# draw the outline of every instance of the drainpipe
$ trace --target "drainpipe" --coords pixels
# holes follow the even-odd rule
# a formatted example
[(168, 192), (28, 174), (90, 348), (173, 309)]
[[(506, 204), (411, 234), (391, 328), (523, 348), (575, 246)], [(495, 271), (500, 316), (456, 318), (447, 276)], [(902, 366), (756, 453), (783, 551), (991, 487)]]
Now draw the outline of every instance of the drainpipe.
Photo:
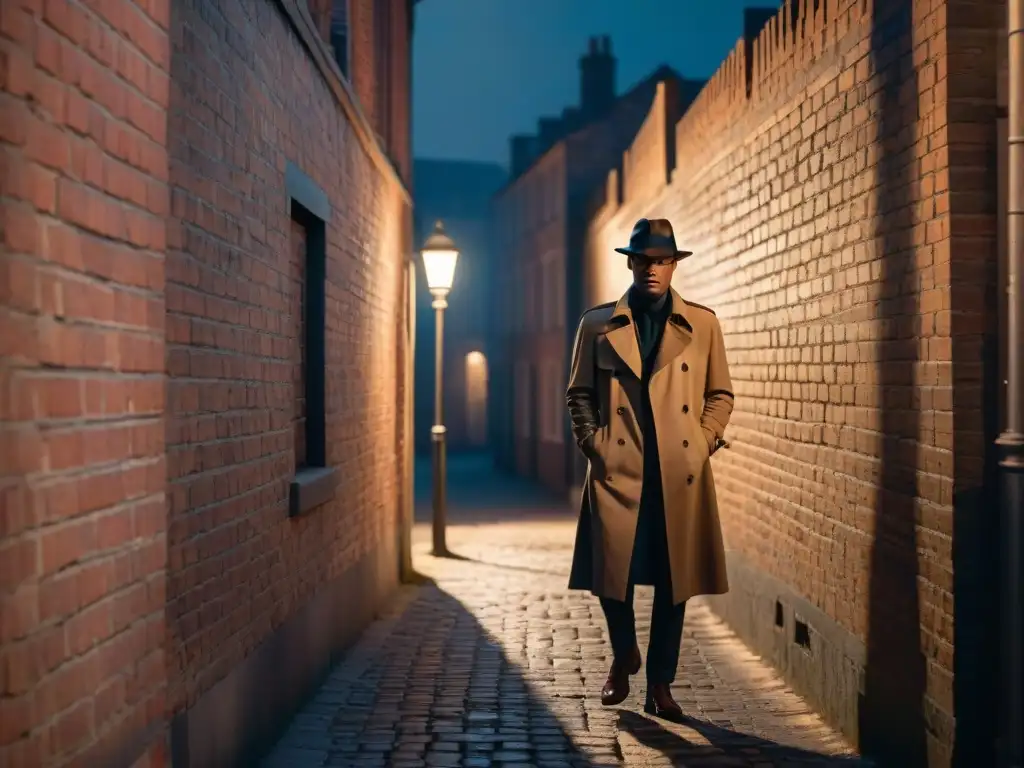
[(1002, 765), (1006, 768), (1024, 768), (1024, 284), (1024, 126), (1024, 0), (1008, 0), (1008, 137), (1007, 256), (1007, 325), (1005, 332), (1007, 346), (1006, 421), (1004, 430), (997, 440), (1001, 483), (1003, 540), (1005, 544), (1003, 569), (1003, 681)]

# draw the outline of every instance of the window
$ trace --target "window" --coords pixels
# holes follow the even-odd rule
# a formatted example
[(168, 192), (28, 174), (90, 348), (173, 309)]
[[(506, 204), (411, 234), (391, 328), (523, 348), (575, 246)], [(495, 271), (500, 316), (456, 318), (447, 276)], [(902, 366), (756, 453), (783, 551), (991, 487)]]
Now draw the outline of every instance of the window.
[(545, 319), (547, 329), (554, 329), (560, 326), (558, 313), (559, 297), (559, 264), (556, 253), (551, 253), (546, 264), (547, 279), (545, 295)]
[(326, 281), (326, 225), (330, 212), (329, 201), (321, 189), (290, 162), (286, 169), (286, 182), (291, 216), (289, 252), (291, 331), (294, 336), (292, 418), (294, 449), (294, 478), (290, 487), (289, 514), (295, 516), (321, 505), (333, 497), (336, 474), (327, 464), (326, 441), (326, 344), (325, 297)]
[(531, 425), (532, 419), (530, 389), (530, 362), (521, 360), (516, 363), (515, 377), (516, 429), (518, 437), (527, 438), (531, 437)]
[(548, 296), (550, 288), (550, 263), (546, 256), (541, 260), (538, 278), (540, 283), (540, 330), (546, 330), (550, 327), (549, 318), (549, 305)]
[(533, 275), (530, 273), (525, 264), (519, 264), (519, 270), (522, 275), (523, 295), (523, 307), (525, 311), (523, 318), (523, 331), (532, 331), (536, 327), (537, 319), (537, 292), (534, 288), (534, 283), (531, 279)]
[(566, 291), (566, 273), (565, 258), (564, 251), (556, 263), (555, 275), (556, 275), (555, 319), (556, 327), (562, 329), (566, 327), (567, 302)]
[(561, 443), (563, 438), (563, 419), (565, 407), (564, 386), (561, 374), (561, 367), (557, 361), (545, 361), (541, 385), (543, 437), (546, 442)]
[(334, 0), (332, 9), (330, 25), (330, 42), (333, 49), (335, 59), (343, 75), (349, 77), (350, 44), (349, 39), (349, 17), (348, 0)]
[(565, 302), (564, 291), (565, 277), (558, 251), (550, 251), (542, 257), (539, 277), (541, 284), (539, 293), (540, 307), (540, 321), (544, 330), (552, 330), (564, 327), (564, 313)]
[(293, 372), (292, 424), (294, 443), (294, 469), (295, 473), (305, 468), (308, 456), (306, 422), (307, 411), (306, 382), (307, 350), (306, 335), (306, 276), (308, 241), (307, 229), (300, 219), (295, 217), (293, 212), (290, 231), (290, 250), (289, 269), (291, 286), (291, 303), (290, 312), (293, 319), (292, 329), (295, 336)]

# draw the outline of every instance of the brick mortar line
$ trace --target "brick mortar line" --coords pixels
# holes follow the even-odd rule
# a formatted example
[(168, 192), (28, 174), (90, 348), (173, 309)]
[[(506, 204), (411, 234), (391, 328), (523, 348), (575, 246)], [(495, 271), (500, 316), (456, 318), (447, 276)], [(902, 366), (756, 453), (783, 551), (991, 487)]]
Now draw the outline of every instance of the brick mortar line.
[[(114, 322), (106, 322), (91, 318), (79, 317), (42, 311), (34, 312), (27, 312), (9, 307), (1, 307), (7, 314), (23, 318), (36, 319), (42, 322), (37, 325), (55, 325), (80, 330), (94, 330), (98, 332), (105, 333), (112, 331), (124, 336), (145, 337), (157, 339), (163, 339), (165, 335), (164, 328), (130, 325)], [(119, 367), (96, 369), (78, 366), (68, 366), (68, 368), (81, 371), (92, 370), (107, 370), (120, 371)], [(125, 364), (121, 361), (118, 365)], [(142, 372), (150, 371), (146, 369)]]
[[(162, 298), (165, 293), (161, 290), (129, 283), (121, 283), (112, 277), (74, 268), (61, 262), (42, 259), (37, 255), (13, 252), (4, 252), (5, 260), (38, 266), (43, 274), (69, 275), (73, 277), (69, 282), (84, 282), (96, 287), (108, 288), (113, 292), (123, 293), (142, 298)], [(152, 253), (155, 258), (163, 258), (162, 252), (148, 249), (134, 249), (141, 253)], [(16, 198), (0, 198), (1, 202)], [(41, 214), (40, 218), (53, 218)], [(61, 223), (67, 223), (62, 219), (55, 219)]]
[(23, 478), (30, 486), (34, 484), (36, 488), (44, 488), (62, 481), (105, 473), (109, 470), (118, 470), (122, 469), (131, 470), (156, 465), (164, 460), (164, 453), (160, 452), (137, 457), (123, 458), (98, 464), (75, 466), (60, 470), (47, 469), (13, 476)]
[[(47, 231), (52, 228), (65, 228), (75, 233), (78, 237), (113, 245), (120, 250), (125, 250), (163, 262), (166, 258), (164, 249), (139, 245), (137, 241), (128, 237), (120, 238), (90, 229), (70, 219), (63, 218), (59, 211), (38, 211), (31, 201), (8, 197), (0, 198), (5, 207), (25, 208), (32, 211), (37, 222), (41, 238), (46, 239)], [(156, 213), (129, 200), (118, 197), (105, 188), (93, 186), (82, 180), (38, 163), (33, 163), (44, 168), (55, 176), (54, 197), (56, 208), (60, 208), (60, 180), (104, 199), (111, 204), (144, 216), (151, 220), (166, 223), (170, 214)], [(84, 270), (79, 270), (47, 256), (16, 251), (5, 251), (3, 256), (25, 258), (73, 273), (103, 279), (101, 275)], [(146, 171), (139, 172), (147, 178), (163, 183)], [(0, 142), (2, 146), (18, 150), (23, 147)], [(158, 294), (159, 289), (149, 289)], [(113, 157), (104, 151), (102, 155)], [(113, 283), (114, 278), (105, 278)], [(133, 284), (119, 284), (127, 287)]]

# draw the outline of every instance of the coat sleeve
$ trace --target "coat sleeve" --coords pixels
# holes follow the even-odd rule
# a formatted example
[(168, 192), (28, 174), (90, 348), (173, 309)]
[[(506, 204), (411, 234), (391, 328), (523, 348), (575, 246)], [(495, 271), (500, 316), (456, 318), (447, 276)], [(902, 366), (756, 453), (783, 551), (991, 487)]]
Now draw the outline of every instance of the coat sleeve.
[(724, 338), (718, 319), (714, 317), (711, 326), (711, 336), (704, 396), (704, 405), (701, 417), (701, 425), (708, 440), (709, 452), (713, 453), (719, 440), (724, 439), (724, 433), (730, 419), (734, 406), (734, 397), (725, 349)]
[(584, 448), (587, 441), (598, 429), (598, 405), (596, 387), (595, 365), (593, 354), (593, 337), (585, 331), (585, 317), (580, 322), (575, 338), (566, 396), (573, 434), (578, 446)]

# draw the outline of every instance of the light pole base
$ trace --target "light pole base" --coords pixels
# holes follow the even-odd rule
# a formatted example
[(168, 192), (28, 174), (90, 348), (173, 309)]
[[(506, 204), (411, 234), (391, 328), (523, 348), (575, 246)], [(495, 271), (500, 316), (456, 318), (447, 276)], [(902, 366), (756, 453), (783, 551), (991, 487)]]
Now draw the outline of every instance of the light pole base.
[(446, 428), (442, 425), (434, 425), (431, 431), (433, 468), (432, 543), (433, 547), (431, 554), (436, 557), (450, 557), (446, 544)]

